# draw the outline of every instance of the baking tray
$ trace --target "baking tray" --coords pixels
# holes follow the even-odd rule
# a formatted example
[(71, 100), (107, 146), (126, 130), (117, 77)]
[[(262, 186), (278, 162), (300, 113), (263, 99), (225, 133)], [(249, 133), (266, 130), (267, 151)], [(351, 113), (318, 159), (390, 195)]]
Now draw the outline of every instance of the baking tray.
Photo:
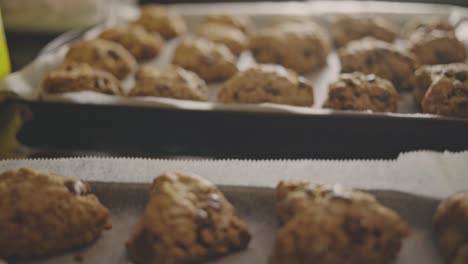
[[(378, 113), (343, 111), (335, 111), (319, 108), (326, 97), (328, 82), (333, 81), (339, 71), (339, 63), (336, 54), (329, 56), (328, 67), (308, 76), (314, 83), (316, 104), (311, 108), (287, 106), (272, 104), (246, 105), (227, 105), (210, 102), (206, 103), (160, 98), (148, 98), (128, 99), (88, 92), (72, 93), (56, 96), (39, 96), (37, 88), (46, 73), (59, 65), (69, 43), (81, 38), (92, 37), (102, 28), (118, 22), (129, 21), (138, 15), (138, 9), (123, 5), (107, 23), (85, 31), (67, 33), (49, 44), (35, 62), (0, 83), (0, 87), (16, 95), (16, 101), (31, 108), (34, 117), (19, 136), (23, 143), (36, 147), (73, 148), (79, 146), (84, 149), (108, 150), (135, 155), (146, 155), (159, 151), (170, 153), (204, 155), (220, 157), (333, 157), (337, 158), (368, 157), (393, 157), (402, 151), (415, 149), (454, 150), (468, 149), (468, 143), (464, 136), (468, 130), (468, 120), (415, 113), (417, 109), (410, 94), (402, 94), (398, 113)], [(258, 27), (269, 25), (281, 19), (308, 16), (325, 25), (327, 18), (338, 13), (374, 13), (382, 15), (400, 24), (415, 16), (436, 15), (447, 18), (458, 25), (457, 32), (461, 39), (468, 42), (468, 9), (446, 5), (376, 2), (340, 1), (316, 1), (312, 2), (187, 4), (169, 5), (169, 7), (183, 15), (192, 30), (203, 15), (222, 12), (250, 15)], [(172, 50), (178, 39), (168, 44), (165, 51), (154, 64), (163, 64), (169, 61)], [(240, 68), (246, 67), (251, 60), (246, 52), (240, 61)], [(216, 91), (220, 85), (214, 83), (209, 90)]]

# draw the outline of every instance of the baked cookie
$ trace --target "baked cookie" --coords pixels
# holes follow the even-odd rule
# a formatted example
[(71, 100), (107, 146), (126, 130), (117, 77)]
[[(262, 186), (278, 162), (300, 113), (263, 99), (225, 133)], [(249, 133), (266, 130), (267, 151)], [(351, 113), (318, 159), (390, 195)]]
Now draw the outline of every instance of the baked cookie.
[(147, 31), (152, 32), (156, 32), (166, 39), (171, 39), (175, 37), (179, 36), (183, 34), (187, 31), (187, 27), (182, 17), (175, 13), (168, 10), (157, 4), (147, 4), (142, 7), (140, 17), (134, 22), (143, 26)]
[(151, 196), (142, 218), (127, 243), (127, 249), (131, 257), (138, 263), (200, 263), (212, 258), (220, 256), (246, 248), (251, 236), (246, 225), (237, 215), (233, 207), (218, 188), (206, 180), (196, 176), (173, 172), (166, 172), (156, 178), (151, 186)]
[(423, 112), (427, 113), (443, 115), (457, 117), (468, 118), (468, 65), (460, 63), (455, 64), (428, 66), (422, 67), (416, 71), (417, 81), (417, 87), (415, 93), (415, 100), (419, 100), (422, 96), (421, 104)]
[(196, 35), (200, 37), (206, 38), (214, 42), (226, 45), (230, 50), (233, 54), (238, 55), (244, 50), (245, 50), (248, 44), (248, 38), (246, 34), (239, 29), (228, 25), (215, 23), (203, 23), (198, 27), (196, 31)]
[(367, 36), (388, 42), (393, 42), (398, 37), (399, 33), (398, 26), (380, 16), (358, 16), (341, 15), (334, 17), (332, 23), (332, 35), (335, 46), (340, 47), (344, 46), (351, 41), (360, 39)]
[(75, 92), (89, 90), (107, 94), (122, 94), (122, 88), (119, 80), (118, 80), (111, 74), (105, 71), (93, 68), (87, 64), (83, 63), (71, 63), (49, 73), (43, 83), (43, 92), (51, 94), (56, 93)]
[(224, 83), (218, 95), (219, 102), (226, 103), (267, 103), (265, 102), (303, 106), (312, 106), (314, 100), (313, 95), (313, 88), (311, 83), (306, 79), (299, 76), (294, 72), (278, 65), (258, 65), (241, 72), (239, 72), (230, 79)]
[(172, 63), (194, 72), (207, 82), (224, 80), (234, 75), (237, 71), (236, 58), (225, 45), (213, 42), (207, 39), (194, 37), (184, 39), (176, 48), (173, 56)]
[(116, 42), (120, 44), (128, 50), (136, 59), (141, 60), (152, 59), (158, 55), (163, 45), (163, 40), (158, 33), (150, 33), (145, 30), (142, 26), (135, 24), (131, 25), (118, 25), (103, 31), (99, 36), (99, 38), (107, 40)]
[(453, 195), (441, 202), (436, 211), (433, 220), (435, 229), (438, 236), (440, 248), (443, 255), (447, 261), (447, 263), (456, 264), (468, 263), (468, 192), (462, 192)]
[(368, 37), (359, 40), (352, 41), (347, 45), (339, 50), (339, 54), (342, 67), (341, 71), (344, 73), (361, 72), (367, 74), (373, 74), (391, 81), (397, 89), (403, 90), (408, 89), (413, 89), (415, 85), (415, 79), (414, 72), (417, 68), (417, 63), (414, 57), (410, 54), (403, 51), (399, 51), (396, 47), (389, 43), (372, 38)]
[(135, 70), (137, 66), (137, 63), (134, 57), (122, 46), (114, 42), (102, 39), (95, 39), (93, 40), (85, 40), (72, 44), (65, 57), (65, 63), (86, 63), (95, 68), (109, 72), (119, 79), (123, 79)]
[(339, 110), (360, 110), (358, 111), (370, 110), (374, 112), (397, 112), (399, 96), (397, 91), (391, 82), (372, 74), (367, 75), (359, 72), (351, 73), (341, 74), (338, 80), (330, 84), (329, 87), (328, 98), (324, 106), (324, 107)]
[[(337, 264), (347, 263), (352, 264), (377, 264), (388, 263), (395, 258), (401, 247), (403, 239), (408, 236), (409, 231), (407, 225), (398, 214), (377, 202), (372, 195), (353, 191), (345, 191), (341, 188), (320, 185), (316, 186), (302, 182), (282, 182), (278, 188), (277, 193), (279, 199), (278, 203), (285, 203), (277, 207), (292, 210), (286, 215), (285, 224), (279, 232), (274, 243), (273, 252), (268, 262), (272, 264), (308, 263)], [(293, 209), (286, 207), (289, 202)]]
[(158, 68), (150, 66), (143, 66), (136, 72), (136, 84), (130, 92), (129, 96), (152, 96), (201, 101), (208, 101), (208, 89), (205, 82), (194, 73), (186, 70), (177, 66), (169, 65)]
[(454, 26), (446, 19), (439, 17), (417, 17), (407, 22), (404, 26), (402, 31), (402, 35), (405, 39), (416, 31), (422, 31), (429, 32), (435, 30), (439, 30), (451, 32), (455, 32)]
[(250, 41), (249, 47), (253, 55), (258, 63), (264, 63), (279, 64), (296, 71), (300, 73), (306, 73), (317, 69), (325, 65), (330, 51), (330, 46), (328, 38), (324, 30), (312, 22), (287, 22), (274, 27), (265, 29), (260, 31), (253, 36)]
[(249, 17), (240, 15), (226, 14), (215, 14), (211, 15), (208, 15), (203, 18), (202, 23), (213, 23), (225, 25), (237, 28), (243, 32), (248, 35), (252, 34), (254, 31), (254, 27), (253, 23)]
[(109, 210), (101, 204), (96, 196), (92, 194), (88, 184), (76, 178), (43, 173), (24, 168), (0, 173), (0, 257), (7, 258), (19, 257), (24, 258), (46, 255), (84, 245), (90, 243), (99, 237), (103, 229), (109, 229), (111, 226)]

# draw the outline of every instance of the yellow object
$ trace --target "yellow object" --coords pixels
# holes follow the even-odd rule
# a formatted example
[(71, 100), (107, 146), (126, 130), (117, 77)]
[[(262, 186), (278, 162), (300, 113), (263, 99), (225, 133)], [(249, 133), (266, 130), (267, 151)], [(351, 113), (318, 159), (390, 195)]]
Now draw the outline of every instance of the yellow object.
[(10, 61), (5, 36), (3, 28), (3, 24), (1, 15), (1, 11), (0, 13), (0, 78), (1, 78), (10, 73), (11, 69), (10, 65)]

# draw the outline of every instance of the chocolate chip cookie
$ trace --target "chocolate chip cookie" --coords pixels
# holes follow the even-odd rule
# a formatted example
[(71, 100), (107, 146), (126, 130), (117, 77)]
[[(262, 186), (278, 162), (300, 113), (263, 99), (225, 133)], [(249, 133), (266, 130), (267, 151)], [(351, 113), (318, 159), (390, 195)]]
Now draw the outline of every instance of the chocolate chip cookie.
[(258, 63), (278, 64), (296, 71), (300, 73), (306, 73), (318, 69), (326, 64), (327, 57), (330, 51), (330, 46), (328, 37), (323, 29), (313, 22), (288, 22), (273, 27), (262, 30), (255, 34), (250, 41), (249, 47), (253, 55)]
[(371, 37), (388, 42), (393, 42), (398, 37), (399, 33), (398, 26), (380, 16), (359, 16), (339, 15), (334, 18), (332, 22), (332, 34), (335, 46), (339, 48), (346, 45), (351, 41), (360, 39), (364, 37)]
[(177, 66), (169, 65), (158, 68), (150, 66), (144, 66), (139, 69), (136, 74), (136, 84), (129, 94), (131, 96), (152, 96), (201, 101), (208, 101), (208, 89), (205, 82), (194, 73)]
[(225, 14), (211, 14), (213, 15), (208, 15), (203, 18), (202, 20), (202, 24), (207, 23), (213, 23), (220, 24), (236, 28), (242, 31), (244, 34), (249, 35), (253, 33), (254, 31), (254, 27), (253, 23), (249, 17), (241, 15)]
[(118, 80), (111, 74), (105, 71), (93, 68), (87, 64), (81, 63), (71, 63), (49, 73), (43, 83), (43, 92), (51, 94), (56, 93), (75, 92), (87, 90), (108, 94), (115, 94), (117, 95), (122, 93), (122, 88), (119, 80)]
[(109, 72), (119, 79), (123, 79), (135, 70), (137, 66), (137, 63), (135, 59), (124, 47), (117, 43), (102, 39), (96, 39), (92, 40), (85, 40), (72, 44), (65, 57), (65, 63), (69, 63), (73, 62), (80, 63), (86, 63), (95, 68)]
[(233, 54), (238, 55), (244, 50), (245, 50), (248, 44), (248, 37), (244, 32), (237, 28), (228, 25), (215, 23), (203, 23), (197, 28), (196, 33), (197, 36), (209, 39), (217, 43), (223, 44), (227, 46)]
[(127, 243), (127, 249), (132, 259), (139, 263), (200, 263), (212, 258), (217, 257), (246, 248), (251, 236), (246, 225), (237, 215), (234, 208), (216, 186), (204, 179), (196, 176), (173, 172), (166, 172), (156, 178), (152, 185), (150, 198), (142, 218)]
[(219, 102), (226, 103), (273, 103), (294, 105), (301, 106), (312, 106), (313, 102), (313, 89), (312, 85), (309, 81), (290, 70), (278, 65), (258, 65), (241, 72), (240, 72), (224, 83), (222, 88), (218, 95)]
[(226, 46), (222, 44), (216, 43), (208, 39), (191, 37), (193, 38), (185, 38), (176, 48), (173, 56), (172, 63), (194, 72), (207, 82), (224, 80), (234, 75), (237, 71), (236, 58)]
[(7, 258), (19, 257), (24, 258), (51, 254), (90, 243), (99, 237), (103, 229), (109, 229), (111, 226), (109, 210), (99, 202), (98, 198), (92, 194), (88, 184), (76, 178), (38, 172), (23, 168), (0, 173), (0, 257)]
[(145, 30), (142, 26), (135, 24), (131, 25), (120, 25), (112, 27), (103, 31), (99, 36), (99, 38), (108, 40), (116, 42), (120, 44), (128, 50), (136, 59), (141, 60), (152, 59), (158, 55), (163, 45), (163, 40), (158, 33), (150, 33)]
[(402, 245), (402, 241), (409, 233), (408, 227), (397, 213), (377, 202), (372, 195), (360, 192), (348, 191), (336, 186), (313, 185), (305, 182), (283, 182), (277, 187), (278, 207), (279, 211), (285, 224), (279, 232), (274, 243), (273, 252), (269, 260), (270, 264), (308, 263), (337, 264), (347, 263), (352, 264), (376, 264), (389, 263), (398, 253)]
[(374, 112), (397, 112), (399, 96), (397, 91), (391, 82), (372, 74), (367, 75), (359, 72), (355, 72), (353, 73), (341, 74), (338, 80), (330, 84), (328, 94), (328, 98), (324, 106), (328, 108), (339, 110), (360, 110), (358, 111), (370, 110)]
[(182, 17), (176, 13), (170, 11), (157, 4), (147, 4), (142, 7), (140, 16), (135, 22), (135, 23), (143, 26), (147, 31), (152, 32), (156, 32), (160, 34), (163, 38), (167, 39), (171, 39), (175, 37), (179, 36), (183, 34), (187, 31), (187, 27)]
[(414, 72), (417, 68), (417, 63), (415, 59), (411, 54), (398, 50), (396, 47), (389, 43), (372, 38), (367, 37), (360, 40), (356, 40), (351, 42), (340, 50), (339, 54), (342, 66), (341, 72), (345, 73), (360, 72), (367, 74), (373, 74), (391, 81), (397, 89), (402, 90), (413, 89), (415, 85), (415, 79)]
[(457, 117), (468, 118), (468, 65), (460, 63), (453, 64), (429, 66), (424, 66), (416, 71), (417, 81), (417, 86), (415, 92), (415, 100), (421, 100), (422, 112)]
[(453, 195), (441, 202), (436, 211), (433, 219), (436, 232), (438, 236), (440, 248), (443, 255), (447, 261), (447, 263), (456, 264), (468, 263), (468, 192), (462, 192)]

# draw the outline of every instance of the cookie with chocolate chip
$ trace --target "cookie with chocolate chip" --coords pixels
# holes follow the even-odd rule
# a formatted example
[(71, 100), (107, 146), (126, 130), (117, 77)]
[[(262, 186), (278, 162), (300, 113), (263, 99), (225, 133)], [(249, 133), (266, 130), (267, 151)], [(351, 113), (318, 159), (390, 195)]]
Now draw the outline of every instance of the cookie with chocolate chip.
[(234, 208), (217, 187), (203, 178), (197, 176), (174, 172), (166, 172), (156, 178), (153, 183), (151, 189), (150, 199), (142, 217), (127, 243), (127, 249), (132, 259), (138, 263), (200, 263), (212, 258), (221, 256), (246, 248), (251, 236), (245, 223), (238, 217)]
[(109, 210), (99, 202), (98, 198), (92, 194), (88, 184), (76, 178), (43, 173), (23, 168), (18, 170), (6, 171), (0, 175), (0, 257), (7, 258), (19, 257), (26, 258), (51, 254), (88, 244), (97, 239), (103, 230), (111, 227)]
[(250, 41), (249, 47), (253, 55), (258, 63), (275, 64), (279, 64), (287, 68), (294, 70), (299, 73), (306, 73), (318, 69), (326, 64), (327, 58), (330, 51), (330, 45), (328, 37), (325, 31), (319, 26), (312, 22), (296, 22), (283, 23), (273, 27), (264, 29), (254, 34)]
[(227, 14), (212, 14), (210, 15), (204, 16), (202, 20), (202, 24), (207, 23), (211, 23), (219, 24), (236, 28), (240, 30), (245, 34), (248, 35), (252, 34), (254, 30), (254, 26), (252, 21), (251, 20), (248, 16), (241, 15)]
[(111, 74), (105, 71), (93, 68), (87, 64), (81, 63), (71, 63), (49, 73), (46, 77), (42, 85), (44, 93), (53, 94), (58, 93), (75, 92), (88, 90), (108, 94), (118, 95), (122, 93), (122, 88), (119, 80), (118, 80)]
[(391, 82), (372, 74), (367, 75), (359, 72), (351, 73), (341, 74), (338, 80), (330, 84), (329, 87), (328, 98), (324, 106), (324, 107), (338, 110), (357, 110), (359, 111), (370, 110), (374, 112), (397, 112), (399, 96), (397, 91)]
[(372, 38), (367, 37), (359, 40), (352, 41), (346, 46), (339, 50), (339, 54), (342, 67), (341, 71), (344, 73), (361, 72), (367, 74), (374, 74), (382, 78), (390, 80), (397, 89), (404, 90), (413, 89), (415, 85), (415, 79), (414, 72), (417, 68), (417, 63), (413, 55), (406, 52), (398, 50), (395, 46), (389, 43)]
[(409, 233), (408, 226), (397, 213), (377, 202), (373, 196), (369, 194), (347, 190), (337, 186), (315, 185), (304, 182), (281, 182), (277, 188), (278, 210), (282, 219), (285, 224), (278, 233), (273, 248), (269, 263), (273, 264), (306, 263), (340, 264), (344, 263), (357, 264), (367, 263), (372, 264), (390, 263), (397, 255), (402, 245), (402, 241)]
[(460, 192), (449, 197), (440, 203), (435, 213), (433, 221), (438, 238), (441, 251), (447, 262), (447, 263), (456, 264), (468, 263), (468, 192)]
[(334, 43), (337, 48), (342, 47), (351, 41), (360, 39), (364, 37), (371, 37), (388, 42), (393, 42), (398, 37), (399, 33), (398, 26), (380, 16), (362, 16), (340, 15), (333, 18), (332, 23), (332, 34)]
[(207, 82), (222, 81), (237, 73), (236, 58), (232, 53), (225, 45), (217, 43), (207, 39), (196, 37), (184, 39), (176, 48), (172, 59), (172, 63), (188, 70), (194, 72)]
[(71, 45), (65, 57), (65, 63), (85, 63), (97, 69), (109, 72), (119, 79), (123, 79), (135, 70), (136, 70), (137, 64), (135, 59), (124, 47), (117, 43), (102, 39), (96, 39), (92, 40), (86, 40), (80, 41)]
[(258, 65), (238, 73), (224, 83), (218, 95), (218, 101), (224, 103), (274, 103), (301, 106), (312, 106), (314, 101), (312, 84), (306, 79), (300, 76), (294, 72), (278, 65)]
[(180, 15), (165, 8), (160, 5), (156, 4), (148, 4), (141, 7), (141, 12), (139, 18), (134, 22), (144, 27), (147, 31), (159, 33), (162, 37), (166, 39), (170, 39), (174, 38), (183, 34), (187, 31), (187, 27), (184, 20)]
[(177, 66), (169, 65), (157, 68), (150, 66), (144, 66), (139, 69), (136, 74), (136, 83), (132, 90), (130, 91), (129, 96), (147, 96), (164, 97), (200, 101), (208, 101), (208, 89), (206, 83), (194, 73)]
[(223, 44), (227, 46), (233, 54), (238, 55), (244, 50), (245, 50), (248, 44), (248, 38), (246, 34), (239, 29), (228, 25), (215, 23), (207, 23), (209, 22), (201, 24), (196, 31), (196, 35), (213, 41), (217, 43)]
[(420, 100), (423, 112), (448, 116), (468, 118), (468, 64), (456, 63), (455, 64), (424, 66), (416, 71), (417, 82), (417, 86), (414, 93), (416, 102)]

